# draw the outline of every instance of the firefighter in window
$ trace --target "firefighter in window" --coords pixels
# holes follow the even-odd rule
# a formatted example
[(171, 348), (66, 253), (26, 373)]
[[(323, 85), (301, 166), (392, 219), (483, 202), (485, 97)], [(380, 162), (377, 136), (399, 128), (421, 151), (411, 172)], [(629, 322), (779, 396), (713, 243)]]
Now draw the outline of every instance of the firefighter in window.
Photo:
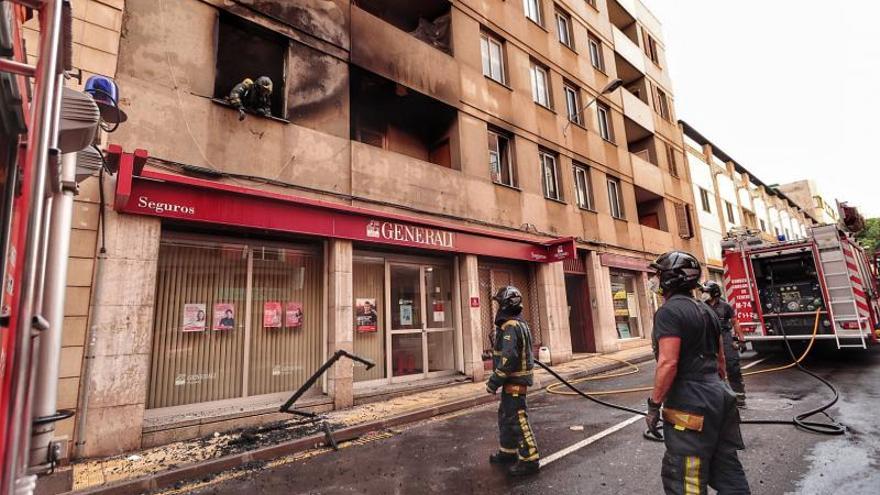
[(528, 420), (526, 400), (527, 388), (533, 384), (532, 373), (534, 364), (531, 333), (528, 325), (522, 316), (522, 295), (516, 287), (507, 286), (500, 289), (493, 298), (499, 306), (495, 321), (495, 328), (492, 339), (493, 349), (493, 372), (487, 383), (487, 391), (494, 395), (500, 387), (502, 392), (498, 413), (498, 423), (500, 435), (500, 447), (498, 452), (490, 456), (490, 463), (501, 465), (514, 465), (507, 471), (510, 476), (523, 476), (539, 472), (539, 455), (534, 435)]
[(271, 98), (273, 91), (273, 84), (271, 79), (266, 76), (261, 76), (254, 81), (247, 77), (241, 82), (235, 85), (225, 100), (239, 111), (239, 121), (244, 120), (247, 111), (265, 117), (271, 116)]
[(740, 428), (740, 418), (735, 395), (723, 380), (726, 373), (721, 338), (721, 326), (715, 313), (704, 303), (694, 298), (693, 292), (699, 285), (701, 267), (695, 256), (679, 251), (672, 251), (661, 256), (650, 266), (657, 272), (649, 279), (652, 290), (664, 296), (665, 302), (655, 314), (652, 342), (657, 362), (653, 389), (648, 399), (647, 426), (652, 435), (659, 437), (658, 424), (663, 417), (663, 437), (666, 448), (661, 467), (661, 478), (666, 494), (674, 495), (690, 493), (706, 494), (708, 485), (725, 495), (750, 494), (748, 482), (736, 451), (744, 449)]
[(737, 404), (740, 408), (745, 406), (745, 390), (740, 363), (740, 350), (745, 343), (744, 335), (731, 305), (722, 299), (720, 285), (714, 281), (706, 281), (701, 288), (704, 300), (714, 310), (719, 319), (722, 329), (723, 345), (728, 383), (737, 396)]

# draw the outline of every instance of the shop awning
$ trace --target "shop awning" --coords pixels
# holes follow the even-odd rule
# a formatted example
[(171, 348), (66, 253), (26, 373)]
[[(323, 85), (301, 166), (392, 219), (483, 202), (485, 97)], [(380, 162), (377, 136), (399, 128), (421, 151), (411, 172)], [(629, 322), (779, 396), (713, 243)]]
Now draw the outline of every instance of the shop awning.
[(118, 165), (118, 172), (114, 206), (121, 213), (144, 215), (218, 226), (256, 229), (351, 240), (358, 242), (471, 254), (536, 262), (558, 262), (574, 257), (576, 252), (574, 238), (536, 240), (510, 234), (466, 227), (454, 224), (377, 211), (186, 176), (142, 169), (148, 155), (143, 149), (126, 154), (119, 145), (109, 145), (107, 158)]

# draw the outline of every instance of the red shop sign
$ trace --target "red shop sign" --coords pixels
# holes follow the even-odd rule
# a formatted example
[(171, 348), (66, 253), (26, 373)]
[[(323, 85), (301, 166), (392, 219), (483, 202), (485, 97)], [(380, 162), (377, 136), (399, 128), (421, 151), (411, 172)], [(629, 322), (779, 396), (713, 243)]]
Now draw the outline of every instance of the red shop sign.
[(641, 259), (612, 253), (602, 253), (600, 256), (600, 263), (604, 266), (628, 270), (642, 271), (646, 272), (651, 271), (649, 267), (649, 262)]
[(120, 154), (115, 203), (116, 210), (121, 212), (228, 226), (251, 228), (393, 245), (539, 262), (562, 261), (575, 255), (575, 241), (569, 238), (544, 243), (527, 238), (442, 223), (434, 221), (375, 211), (189, 177), (146, 170), (139, 175), (134, 175), (134, 157), (112, 144), (109, 152)]

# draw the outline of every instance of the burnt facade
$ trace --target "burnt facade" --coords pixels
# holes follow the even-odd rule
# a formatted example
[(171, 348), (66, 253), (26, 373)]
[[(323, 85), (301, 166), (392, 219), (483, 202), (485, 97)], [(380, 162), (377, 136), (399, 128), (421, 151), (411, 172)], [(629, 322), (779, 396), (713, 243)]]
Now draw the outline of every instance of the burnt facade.
[[(519, 2), (363, 0), (350, 1), (184, 0), (169, 2), (125, 1), (115, 77), (124, 94), (121, 104), (130, 120), (108, 139), (126, 151), (147, 150), (144, 172), (120, 176), (106, 187), (108, 256), (92, 290), (92, 317), (115, 322), (94, 335), (99, 354), (88, 377), (91, 415), (79, 435), (86, 443), (80, 455), (102, 455), (276, 418), (269, 413), (335, 349), (348, 349), (378, 362), (370, 371), (343, 362), (305, 396), (303, 406), (318, 410), (348, 406), (364, 397), (463, 376), (483, 380), (492, 314), (490, 296), (497, 287), (512, 283), (523, 289), (536, 342), (559, 364), (579, 352), (603, 352), (647, 343), (656, 302), (646, 287), (648, 262), (673, 247), (702, 255), (690, 184), (657, 20), (638, 0), (526, 0)], [(223, 98), (242, 78), (272, 77), (271, 117), (248, 115), (242, 122)], [(619, 77), (625, 85), (603, 96), (600, 90)]]

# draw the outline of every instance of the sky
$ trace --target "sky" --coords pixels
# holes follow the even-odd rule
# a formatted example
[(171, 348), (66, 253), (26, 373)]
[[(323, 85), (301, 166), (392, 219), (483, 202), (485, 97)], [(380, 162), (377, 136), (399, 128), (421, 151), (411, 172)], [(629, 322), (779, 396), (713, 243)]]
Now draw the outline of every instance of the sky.
[(814, 179), (824, 197), (833, 204), (835, 198), (859, 207), (865, 217), (880, 217), (880, 2), (873, 0), (839, 0), (835, 2), (811, 0), (641, 0), (662, 22), (667, 62), (670, 67), (677, 118), (689, 123), (767, 185), (803, 179)]

